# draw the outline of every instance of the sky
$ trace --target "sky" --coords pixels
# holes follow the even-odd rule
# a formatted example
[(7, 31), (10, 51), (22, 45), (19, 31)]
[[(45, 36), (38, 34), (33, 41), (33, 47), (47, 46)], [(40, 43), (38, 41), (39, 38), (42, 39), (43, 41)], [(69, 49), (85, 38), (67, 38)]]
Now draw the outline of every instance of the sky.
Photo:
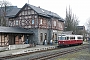
[(66, 15), (66, 6), (68, 10), (69, 7), (69, 5), (72, 11), (72, 13), (76, 15), (79, 21), (79, 25), (81, 26), (84, 25), (85, 26), (88, 19), (90, 19), (90, 0), (89, 0), (5, 0), (10, 2), (13, 4), (11, 5), (18, 6), (20, 8), (21, 8), (26, 4), (24, 3), (28, 3), (28, 1), (29, 1), (29, 4), (39, 7), (40, 5), (40, 8), (47, 9), (45, 10), (51, 11), (58, 14), (58, 15), (64, 19), (65, 19)]

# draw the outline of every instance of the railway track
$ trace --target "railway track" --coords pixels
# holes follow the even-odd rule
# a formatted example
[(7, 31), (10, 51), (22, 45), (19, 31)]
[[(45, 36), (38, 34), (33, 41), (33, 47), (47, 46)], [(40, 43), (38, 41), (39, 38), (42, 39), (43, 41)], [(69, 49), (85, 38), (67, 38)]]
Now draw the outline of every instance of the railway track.
[(47, 55), (34, 58), (30, 59), (31, 60), (47, 60), (55, 57), (64, 55), (70, 53), (74, 52), (72, 53), (76, 52), (80, 51), (80, 50), (88, 48), (88, 46), (84, 46), (84, 47), (75, 48), (67, 50), (56, 52), (57, 53), (47, 54)]
[[(83, 46), (81, 47), (76, 47), (71, 49), (60, 51), (58, 51), (54, 53), (47, 54), (39, 56), (32, 58), (27, 59), (29, 60), (45, 60), (55, 57), (64, 55), (70, 53), (79, 51), (83, 49), (88, 48), (88, 46)], [(16, 58), (22, 56), (24, 56), (32, 54), (33, 53), (25, 53), (23, 54), (13, 55), (2, 57), (0, 57), (0, 60), (11, 59), (12, 58)], [(38, 51), (41, 52), (46, 52), (44, 51)], [(39, 53), (37, 52), (36, 52), (34, 53)], [(49, 49), (48, 51), (50, 51)]]

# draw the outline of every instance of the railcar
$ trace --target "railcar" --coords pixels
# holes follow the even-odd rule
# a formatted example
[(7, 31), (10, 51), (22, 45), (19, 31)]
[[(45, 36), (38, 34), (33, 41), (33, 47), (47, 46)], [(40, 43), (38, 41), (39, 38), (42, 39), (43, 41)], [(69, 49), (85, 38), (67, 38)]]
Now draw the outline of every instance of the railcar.
[(58, 38), (58, 45), (61, 46), (67, 46), (74, 45), (78, 45), (83, 44), (83, 36), (81, 35), (59, 35)]

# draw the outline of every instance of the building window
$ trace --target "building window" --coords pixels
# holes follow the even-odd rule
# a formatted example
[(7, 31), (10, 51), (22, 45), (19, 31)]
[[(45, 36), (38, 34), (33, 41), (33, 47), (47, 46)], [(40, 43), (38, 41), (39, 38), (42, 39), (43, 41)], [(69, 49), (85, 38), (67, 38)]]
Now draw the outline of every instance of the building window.
[(27, 11), (23, 11), (25, 12), (25, 15), (27, 15)]
[(31, 10), (31, 14), (34, 14), (34, 12), (35, 11)]
[(43, 33), (40, 33), (40, 40), (42, 43), (43, 39)]
[(22, 19), (20, 16), (19, 19)]
[(28, 22), (26, 19), (25, 24), (29, 25), (29, 20)]
[(47, 33), (45, 33), (45, 40), (47, 40)]
[(54, 26), (56, 26), (56, 21), (54, 21)]
[(13, 26), (15, 26), (16, 22), (14, 19), (13, 23), (14, 21)]
[(27, 10), (27, 8), (26, 6), (24, 10)]
[(28, 13), (30, 16), (31, 13), (29, 9)]
[(22, 15), (24, 15), (24, 11), (22, 11)]
[(25, 21), (23, 19), (22, 21), (22, 25), (24, 25)]
[(16, 25), (18, 25), (18, 20), (16, 20)]
[(37, 18), (37, 16), (34, 17)]
[(8, 41), (7, 34), (0, 34), (0, 46), (3, 46), (8, 45)]
[(48, 25), (50, 28), (51, 24), (50, 21), (48, 21)]
[(11, 22), (10, 26), (13, 26), (13, 23)]
[(26, 17), (25, 15), (25, 19), (28, 19), (27, 15)]
[(28, 17), (31, 18), (31, 16)]
[(9, 26), (11, 26), (11, 21), (9, 21)]
[(40, 24), (42, 24), (42, 18), (40, 21)]
[(63, 28), (61, 23), (59, 23), (59, 27), (62, 28)]
[(54, 34), (53, 32), (52, 38), (54, 41)]
[(28, 9), (31, 9), (29, 6)]
[(34, 20), (32, 20), (32, 24), (34, 24)]

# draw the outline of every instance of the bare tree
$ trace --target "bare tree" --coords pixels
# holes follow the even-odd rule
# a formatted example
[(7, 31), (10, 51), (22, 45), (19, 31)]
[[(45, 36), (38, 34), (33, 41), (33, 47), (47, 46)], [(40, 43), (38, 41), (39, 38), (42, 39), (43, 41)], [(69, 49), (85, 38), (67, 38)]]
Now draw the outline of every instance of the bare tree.
[(86, 23), (87, 28), (87, 32), (90, 33), (90, 17)]
[(64, 29), (67, 31), (73, 31), (76, 35), (77, 27), (77, 26), (79, 22), (77, 17), (75, 16), (77, 15), (72, 14), (72, 12), (70, 8), (69, 6), (69, 10), (68, 12), (66, 7), (66, 16), (65, 23), (65, 27), (68, 27)]
[(5, 17), (7, 13), (7, 6), (11, 6), (11, 3), (5, 0), (1, 1), (0, 2), (0, 25), (2, 26), (6, 26), (6, 21)]

